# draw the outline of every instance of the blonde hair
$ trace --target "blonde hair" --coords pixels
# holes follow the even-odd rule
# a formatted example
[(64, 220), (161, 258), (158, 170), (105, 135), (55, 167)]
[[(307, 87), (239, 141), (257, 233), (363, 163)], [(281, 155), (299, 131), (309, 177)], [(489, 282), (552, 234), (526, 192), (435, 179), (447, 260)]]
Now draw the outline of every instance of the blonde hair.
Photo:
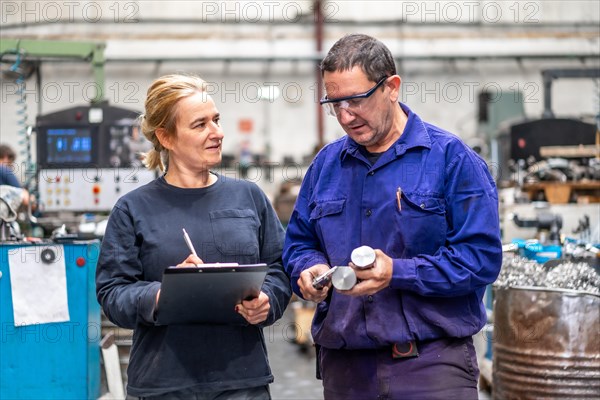
[(155, 147), (151, 150), (142, 154), (144, 164), (149, 170), (159, 169), (164, 172), (168, 164), (168, 151), (160, 142), (156, 134), (157, 128), (163, 128), (167, 137), (174, 137), (176, 133), (177, 113), (177, 105), (180, 100), (199, 92), (206, 92), (206, 82), (197, 76), (178, 74), (171, 74), (160, 77), (153, 82), (148, 90), (145, 105), (145, 114), (141, 115), (139, 120), (142, 133)]

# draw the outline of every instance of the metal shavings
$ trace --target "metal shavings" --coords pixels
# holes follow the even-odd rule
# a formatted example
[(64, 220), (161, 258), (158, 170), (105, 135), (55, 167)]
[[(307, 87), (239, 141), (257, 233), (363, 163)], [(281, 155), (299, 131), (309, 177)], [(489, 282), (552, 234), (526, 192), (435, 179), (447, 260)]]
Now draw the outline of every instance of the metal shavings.
[(600, 274), (592, 267), (588, 263), (582, 262), (565, 261), (553, 267), (544, 267), (544, 265), (520, 256), (509, 256), (505, 255), (503, 262), (501, 271), (497, 280), (493, 285), (504, 288), (513, 287), (543, 287), (559, 289), (566, 289), (598, 294), (600, 294)]
[(540, 286), (540, 282), (542, 282), (544, 273), (542, 265), (536, 262), (520, 256), (504, 256), (501, 271), (498, 278), (495, 283), (496, 286), (503, 287), (526, 286)]
[(558, 265), (550, 270), (546, 275), (545, 286), (552, 288), (559, 288), (576, 290), (600, 294), (600, 275), (589, 264), (582, 262), (566, 262)]

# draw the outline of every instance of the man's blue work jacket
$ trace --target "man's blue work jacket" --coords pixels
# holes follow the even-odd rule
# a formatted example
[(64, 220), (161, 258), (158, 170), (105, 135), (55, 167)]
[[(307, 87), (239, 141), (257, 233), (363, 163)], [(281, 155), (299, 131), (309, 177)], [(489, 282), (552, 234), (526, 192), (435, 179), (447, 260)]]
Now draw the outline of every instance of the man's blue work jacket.
[(404, 104), (400, 105), (409, 118), (401, 137), (371, 166), (363, 148), (347, 136), (329, 144), (318, 154), (307, 171), (287, 231), (284, 252), (284, 265), (291, 276), (294, 291), (300, 296), (297, 280), (303, 270), (320, 263), (336, 266), (348, 265), (352, 249), (364, 245), (381, 250), (393, 259), (393, 275), (390, 286), (371, 296), (352, 297), (333, 291), (330, 297), (318, 304), (312, 330), (314, 342), (328, 348), (365, 349), (383, 347), (412, 340), (420, 341), (448, 337), (465, 337), (477, 333), (487, 321), (482, 299), (486, 286), (495, 280), (499, 272), (502, 259), (496, 187), (485, 162), (456, 136), (423, 121)]

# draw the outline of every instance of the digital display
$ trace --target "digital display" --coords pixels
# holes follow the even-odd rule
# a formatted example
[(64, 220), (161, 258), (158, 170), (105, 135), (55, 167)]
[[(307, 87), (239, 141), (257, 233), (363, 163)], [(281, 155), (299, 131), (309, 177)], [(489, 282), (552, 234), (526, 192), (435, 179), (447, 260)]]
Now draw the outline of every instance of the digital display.
[(92, 163), (92, 137), (90, 128), (63, 128), (59, 129), (47, 129), (47, 157), (46, 162), (51, 164), (66, 163), (73, 164)]

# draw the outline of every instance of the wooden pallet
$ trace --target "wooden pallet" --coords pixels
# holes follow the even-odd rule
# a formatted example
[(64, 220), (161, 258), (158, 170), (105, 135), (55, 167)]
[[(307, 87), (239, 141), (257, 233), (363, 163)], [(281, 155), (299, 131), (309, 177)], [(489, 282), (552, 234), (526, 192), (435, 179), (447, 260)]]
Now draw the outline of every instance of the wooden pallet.
[(545, 199), (552, 204), (564, 204), (569, 203), (574, 194), (578, 203), (593, 203), (600, 202), (600, 181), (586, 181), (584, 182), (543, 182), (531, 184), (524, 184), (522, 190), (528, 194), (530, 200), (539, 200), (540, 192), (543, 192)]

